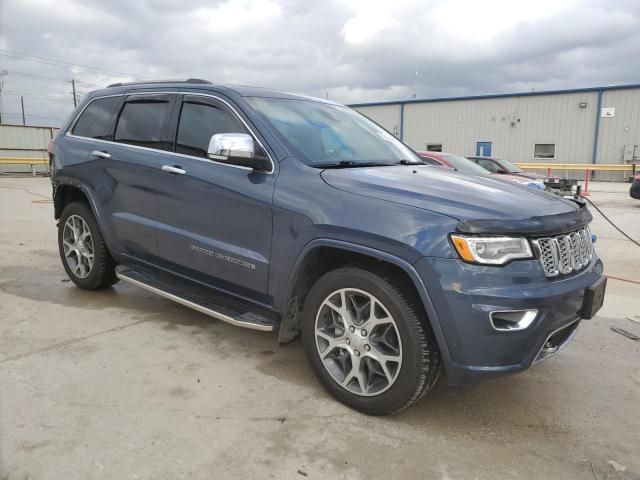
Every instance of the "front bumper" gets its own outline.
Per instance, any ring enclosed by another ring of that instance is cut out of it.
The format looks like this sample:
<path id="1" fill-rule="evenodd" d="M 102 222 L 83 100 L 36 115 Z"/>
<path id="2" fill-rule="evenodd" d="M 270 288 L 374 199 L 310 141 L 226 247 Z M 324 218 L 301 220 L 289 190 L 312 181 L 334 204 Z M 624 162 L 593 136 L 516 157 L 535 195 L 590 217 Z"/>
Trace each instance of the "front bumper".
<path id="1" fill-rule="evenodd" d="M 580 311 L 583 305 L 585 289 L 602 277 L 602 263 L 594 253 L 591 263 L 580 271 L 562 278 L 549 279 L 544 276 L 538 260 L 515 261 L 501 267 L 468 264 L 456 259 L 434 258 L 422 258 L 415 266 L 424 282 L 436 312 L 446 351 L 443 356 L 449 382 L 454 387 L 467 388 L 488 377 L 525 370 L 534 362 L 559 351 L 573 336 L 580 322 Z M 493 311 L 519 310 L 534 309 L 538 311 L 535 319 L 526 329 L 518 331 L 497 331 L 490 322 L 489 313 Z"/>

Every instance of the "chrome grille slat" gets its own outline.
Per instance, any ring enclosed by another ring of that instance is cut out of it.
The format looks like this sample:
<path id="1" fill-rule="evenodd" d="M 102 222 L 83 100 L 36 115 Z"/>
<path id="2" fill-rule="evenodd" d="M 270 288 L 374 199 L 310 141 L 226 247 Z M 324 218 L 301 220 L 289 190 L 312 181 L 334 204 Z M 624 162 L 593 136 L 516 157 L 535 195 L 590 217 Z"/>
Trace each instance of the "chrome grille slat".
<path id="1" fill-rule="evenodd" d="M 559 275 L 565 275 L 583 268 L 587 266 L 592 258 L 593 252 L 592 236 L 588 226 L 576 231 L 561 235 L 545 238 L 540 238 L 532 240 L 533 244 L 546 277 L 555 277 Z"/>

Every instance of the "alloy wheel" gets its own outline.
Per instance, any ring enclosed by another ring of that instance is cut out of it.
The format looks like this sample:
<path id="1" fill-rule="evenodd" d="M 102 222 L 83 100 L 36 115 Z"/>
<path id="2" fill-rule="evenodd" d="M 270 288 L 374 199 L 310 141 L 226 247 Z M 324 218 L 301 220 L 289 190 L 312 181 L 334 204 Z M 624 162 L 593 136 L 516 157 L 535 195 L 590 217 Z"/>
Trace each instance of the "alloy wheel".
<path id="1" fill-rule="evenodd" d="M 79 278 L 86 278 L 90 273 L 93 267 L 94 261 L 94 247 L 90 230 L 86 222 L 79 215 L 71 215 L 66 221 L 63 230 L 63 245 L 66 262 L 73 274 Z"/>
<path id="2" fill-rule="evenodd" d="M 396 322 L 381 301 L 369 293 L 358 289 L 344 288 L 329 294 L 319 307 L 315 322 L 315 342 L 318 354 L 325 368 L 335 382 L 350 392 L 362 396 L 371 396 L 381 394 L 392 386 L 398 377 L 402 363 L 402 343 Z"/>

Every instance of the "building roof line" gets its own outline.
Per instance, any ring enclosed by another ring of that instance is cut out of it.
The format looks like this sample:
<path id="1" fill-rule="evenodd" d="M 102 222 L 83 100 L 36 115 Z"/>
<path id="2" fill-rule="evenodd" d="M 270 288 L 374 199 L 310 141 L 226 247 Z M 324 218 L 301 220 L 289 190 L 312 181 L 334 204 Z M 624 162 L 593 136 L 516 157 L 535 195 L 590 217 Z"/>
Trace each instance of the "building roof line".
<path id="1" fill-rule="evenodd" d="M 581 88 L 557 90 L 538 91 L 496 94 L 490 94 L 455 97 L 443 97 L 416 99 L 386 101 L 349 104 L 350 107 L 365 107 L 408 104 L 419 103 L 428 103 L 450 101 L 477 100 L 501 98 L 538 96 L 579 93 L 586 93 L 613 90 L 633 89 L 640 88 L 640 83 L 635 84 L 628 84 Z"/>

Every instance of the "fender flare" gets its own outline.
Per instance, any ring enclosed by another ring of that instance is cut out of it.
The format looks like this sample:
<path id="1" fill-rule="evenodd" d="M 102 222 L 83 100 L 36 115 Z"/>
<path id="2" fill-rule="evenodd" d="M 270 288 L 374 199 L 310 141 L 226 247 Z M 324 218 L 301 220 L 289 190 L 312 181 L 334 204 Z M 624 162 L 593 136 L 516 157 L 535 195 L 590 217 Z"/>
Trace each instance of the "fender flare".
<path id="1" fill-rule="evenodd" d="M 56 179 L 54 194 L 54 209 L 56 208 L 55 204 L 59 187 L 71 187 L 79 190 L 84 194 L 95 217 L 98 226 L 102 225 L 102 221 L 103 219 L 92 191 L 85 184 L 70 177 L 61 176 Z M 104 228 L 99 228 L 110 252 L 112 252 L 110 239 Z"/>
<path id="2" fill-rule="evenodd" d="M 350 251 L 388 262 L 402 269 L 410 278 L 419 295 L 438 345 L 442 357 L 445 364 L 450 363 L 451 357 L 441 324 L 430 296 L 422 279 L 412 264 L 397 256 L 366 246 L 345 241 L 325 238 L 313 239 L 303 247 L 292 266 L 286 291 L 285 302 L 289 299 L 295 287 L 295 280 L 298 276 L 300 268 L 308 254 L 317 247 L 331 247 Z"/>

